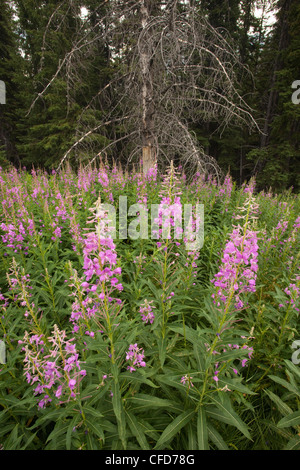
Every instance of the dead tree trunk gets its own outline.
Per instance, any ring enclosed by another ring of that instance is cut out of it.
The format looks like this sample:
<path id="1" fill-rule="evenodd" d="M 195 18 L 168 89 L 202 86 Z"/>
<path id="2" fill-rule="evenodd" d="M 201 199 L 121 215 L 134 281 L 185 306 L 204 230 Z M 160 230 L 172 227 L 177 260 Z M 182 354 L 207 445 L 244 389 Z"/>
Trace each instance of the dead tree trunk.
<path id="1" fill-rule="evenodd" d="M 149 9 L 151 0 L 143 0 L 141 3 L 141 20 L 143 31 L 140 37 L 139 50 L 140 66 L 141 70 L 142 88 L 141 98 L 142 100 L 142 151 L 143 173 L 146 174 L 150 168 L 153 168 L 156 162 L 156 156 L 154 128 L 154 118 L 155 110 L 153 96 L 153 83 L 152 78 L 153 74 L 152 65 L 151 67 L 153 51 L 151 49 L 152 42 L 147 37 L 149 33 L 148 29 L 146 30 L 148 19 L 150 15 Z"/>
<path id="2" fill-rule="evenodd" d="M 143 160 L 144 174 L 157 162 L 166 163 L 178 158 L 186 168 L 219 177 L 220 170 L 215 159 L 204 152 L 190 126 L 203 125 L 207 122 L 217 122 L 221 130 L 232 121 L 251 126 L 259 127 L 252 116 L 252 111 L 237 91 L 235 68 L 240 64 L 236 52 L 218 30 L 212 27 L 197 6 L 197 2 L 173 0 L 164 1 L 152 0 L 112 0 L 105 3 L 105 15 L 94 25 L 87 19 L 80 27 L 71 49 L 65 56 L 52 78 L 31 105 L 31 110 L 36 101 L 43 96 L 60 73 L 64 73 L 69 87 L 74 87 L 74 100 L 76 97 L 75 76 L 78 84 L 82 79 L 86 59 L 92 60 L 96 46 L 105 44 L 111 54 L 113 69 L 111 79 L 87 104 L 78 118 L 78 128 L 81 135 L 62 157 L 59 167 L 77 149 L 91 144 L 93 154 L 91 163 L 118 145 L 118 158 L 126 158 L 128 166 L 136 159 Z M 94 149 L 94 140 L 88 141 L 93 134 L 100 138 L 96 153 Z M 95 112 L 96 125 L 88 130 L 92 111 Z M 99 118 L 99 107 L 104 118 Z M 103 106 L 98 104 L 100 95 Z"/>

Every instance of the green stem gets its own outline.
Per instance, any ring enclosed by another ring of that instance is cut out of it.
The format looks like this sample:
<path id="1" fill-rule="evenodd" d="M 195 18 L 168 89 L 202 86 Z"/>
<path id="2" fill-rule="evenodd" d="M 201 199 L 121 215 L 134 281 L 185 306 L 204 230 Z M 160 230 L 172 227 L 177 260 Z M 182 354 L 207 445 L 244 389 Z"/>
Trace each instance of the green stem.
<path id="1" fill-rule="evenodd" d="M 209 351 L 208 357 L 211 358 L 211 357 L 219 339 L 219 335 L 221 334 L 223 327 L 226 321 L 230 305 L 235 291 L 234 289 L 234 285 L 237 281 L 241 265 L 239 264 L 236 271 L 235 277 L 231 284 L 229 295 L 227 299 L 223 315 L 219 324 L 218 330 L 215 338 L 211 347 Z M 241 245 L 241 253 L 243 253 L 244 243 L 246 235 L 249 220 L 251 203 L 249 199 L 249 203 L 245 222 L 243 230 L 243 237 Z M 209 369 L 206 369 L 203 386 L 198 405 L 198 407 L 201 406 L 204 398 L 209 377 Z"/>

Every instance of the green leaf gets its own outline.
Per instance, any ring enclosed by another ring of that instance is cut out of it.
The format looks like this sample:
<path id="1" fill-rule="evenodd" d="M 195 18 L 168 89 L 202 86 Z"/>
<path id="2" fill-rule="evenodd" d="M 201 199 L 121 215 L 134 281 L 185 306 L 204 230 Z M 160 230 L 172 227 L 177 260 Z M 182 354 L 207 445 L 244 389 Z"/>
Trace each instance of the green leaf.
<path id="1" fill-rule="evenodd" d="M 229 450 L 228 446 L 227 445 L 220 434 L 219 433 L 210 423 L 207 423 L 207 425 L 209 437 L 219 450 Z"/>
<path id="2" fill-rule="evenodd" d="M 299 366 L 297 366 L 290 361 L 286 360 L 285 361 L 285 362 L 289 370 L 299 379 L 300 379 L 300 370 Z"/>
<path id="3" fill-rule="evenodd" d="M 300 450 L 300 438 L 297 434 L 297 436 L 293 437 L 288 443 L 285 447 L 284 450 Z"/>
<path id="4" fill-rule="evenodd" d="M 99 446 L 97 442 L 94 438 L 93 434 L 92 434 L 88 432 L 86 433 L 87 449 L 88 450 L 99 450 L 98 447 Z"/>
<path id="5" fill-rule="evenodd" d="M 114 381 L 112 384 L 112 394 L 113 392 L 112 401 L 113 409 L 117 420 L 118 426 L 119 436 L 122 442 L 123 448 L 126 449 L 126 423 L 125 419 L 123 406 L 118 381 Z"/>
<path id="6" fill-rule="evenodd" d="M 153 294 L 159 302 L 161 299 L 160 295 L 161 297 L 162 290 L 157 288 L 152 282 L 150 279 L 147 279 L 146 283 L 149 287 Z"/>
<path id="7" fill-rule="evenodd" d="M 144 434 L 148 436 L 151 440 L 158 441 L 159 437 L 159 433 L 157 432 L 157 428 L 152 425 L 147 421 L 146 420 L 139 417 L 139 423 L 140 425 L 143 429 Z"/>
<path id="8" fill-rule="evenodd" d="M 295 412 L 294 412 L 286 416 L 279 421 L 277 425 L 280 428 L 288 427 L 292 426 L 296 426 L 300 425 L 300 410 Z"/>
<path id="9" fill-rule="evenodd" d="M 86 417 L 85 422 L 87 425 L 89 430 L 91 431 L 97 436 L 104 442 L 105 440 L 104 434 L 103 430 L 101 426 L 101 421 L 100 423 L 96 421 L 87 418 Z"/>
<path id="10" fill-rule="evenodd" d="M 36 404 L 31 397 L 23 400 L 12 395 L 8 395 L 4 397 L 1 397 L 1 401 L 7 405 L 11 405 L 6 410 L 11 409 L 16 407 L 18 409 L 14 411 L 21 414 L 21 411 L 26 411 L 31 408 L 27 406 L 29 405 L 28 404 L 34 405 Z"/>
<path id="11" fill-rule="evenodd" d="M 46 292 L 43 288 L 36 286 L 35 285 L 35 289 L 37 292 L 38 293 L 37 298 L 41 297 L 45 302 L 47 304 L 51 304 L 52 300 L 50 295 L 49 295 L 47 291 Z M 47 289 L 47 286 L 45 286 L 45 289 Z"/>
<path id="12" fill-rule="evenodd" d="M 54 445 L 56 445 L 56 442 L 59 437 L 60 442 L 61 441 L 64 441 L 63 437 L 67 432 L 70 424 L 68 420 L 68 422 L 62 422 L 58 421 L 53 430 L 49 435 L 46 441 L 46 443 L 51 442 L 49 441 L 54 441 Z"/>
<path id="13" fill-rule="evenodd" d="M 214 397 L 216 396 L 211 394 L 210 399 L 216 404 L 216 408 L 214 412 L 210 411 L 210 414 L 214 414 L 215 419 L 217 419 L 233 426 L 240 430 L 247 438 L 251 440 L 251 437 L 249 433 L 248 428 L 233 409 L 229 398 L 225 396 L 218 392 L 218 397 Z"/>
<path id="14" fill-rule="evenodd" d="M 139 423 L 134 415 L 128 411 L 126 411 L 127 422 L 132 433 L 136 438 L 142 450 L 150 450 L 150 447 L 145 436 Z"/>
<path id="15" fill-rule="evenodd" d="M 279 411 L 285 416 L 292 413 L 292 409 L 285 403 L 276 395 L 272 392 L 268 390 L 265 390 L 265 391 L 272 401 L 276 404 Z"/>
<path id="16" fill-rule="evenodd" d="M 202 349 L 199 348 L 198 345 L 194 344 L 193 350 L 194 352 L 194 356 L 197 362 L 199 372 L 204 372 L 205 368 L 205 361 Z"/>
<path id="17" fill-rule="evenodd" d="M 85 405 L 83 408 L 84 414 L 88 416 L 90 415 L 91 416 L 97 419 L 99 419 L 103 418 L 103 414 L 99 413 L 101 412 L 91 406 L 89 406 Z"/>
<path id="18" fill-rule="evenodd" d="M 158 346 L 159 359 L 161 367 L 162 369 L 164 364 L 166 356 L 166 338 L 159 338 L 157 342 Z"/>
<path id="19" fill-rule="evenodd" d="M 1 423 L 0 430 L 0 437 L 1 437 L 10 432 L 11 432 L 11 431 L 14 427 L 14 423 L 5 424 Z"/>
<path id="20" fill-rule="evenodd" d="M 77 413 L 70 422 L 67 432 L 66 437 L 66 450 L 70 450 L 71 449 L 71 445 L 72 435 L 74 433 L 74 429 L 77 423 L 80 421 L 81 417 L 79 413 Z"/>
<path id="21" fill-rule="evenodd" d="M 182 376 L 168 376 L 165 374 L 163 375 L 158 375 L 156 376 L 156 380 L 165 384 L 169 385 L 173 388 L 177 388 L 178 389 L 182 392 L 183 391 L 185 391 L 184 387 L 180 381 L 181 377 Z"/>
<path id="22" fill-rule="evenodd" d="M 273 375 L 269 375 L 268 377 L 270 378 L 277 383 L 278 383 L 289 390 L 290 392 L 294 393 L 298 396 L 300 397 L 300 390 L 296 390 L 298 389 L 285 380 Z"/>
<path id="23" fill-rule="evenodd" d="M 60 408 L 59 410 L 55 409 L 55 410 L 50 411 L 46 414 L 37 419 L 35 423 L 29 428 L 27 429 L 31 430 L 42 427 L 41 425 L 44 423 L 46 423 L 44 425 L 48 424 L 50 422 L 54 422 L 58 420 L 58 418 L 62 418 L 66 413 L 66 410 L 64 413 Z"/>
<path id="24" fill-rule="evenodd" d="M 13 430 L 9 436 L 9 437 L 5 443 L 5 450 L 17 450 L 19 446 L 23 436 L 23 434 L 20 436 L 18 436 L 18 432 L 19 424 L 16 424 Z"/>
<path id="25" fill-rule="evenodd" d="M 148 379 L 143 375 L 143 371 L 138 371 L 138 373 L 133 373 L 125 372 L 120 374 L 120 379 L 128 379 L 130 383 L 131 382 L 138 382 L 143 383 L 150 386 L 152 388 L 160 388 Z"/>
<path id="26" fill-rule="evenodd" d="M 149 409 L 160 409 L 158 408 L 169 409 L 175 411 L 182 411 L 182 406 L 178 405 L 170 400 L 164 399 L 159 398 L 155 396 L 144 394 L 136 394 L 135 396 L 127 399 L 127 402 L 134 404 L 134 409 L 139 411 Z"/>
<path id="27" fill-rule="evenodd" d="M 188 448 L 185 450 L 197 450 L 198 446 L 197 441 L 197 436 L 195 431 L 195 427 L 191 424 L 193 423 L 191 422 L 187 424 L 187 428 L 188 444 Z"/>
<path id="28" fill-rule="evenodd" d="M 30 446 L 31 442 L 35 439 L 37 432 L 33 434 L 28 438 L 26 438 L 26 442 L 25 443 L 20 449 L 20 450 L 24 450 L 28 447 Z"/>
<path id="29" fill-rule="evenodd" d="M 160 449 L 167 443 L 192 419 L 195 414 L 195 410 L 187 410 L 178 416 L 175 420 L 171 422 L 163 432 L 158 441 L 154 449 Z"/>
<path id="30" fill-rule="evenodd" d="M 202 405 L 199 409 L 198 413 L 197 422 L 197 432 L 198 446 L 198 450 L 209 450 L 208 437 L 208 433 L 206 419 L 206 414 L 204 409 Z"/>
<path id="31" fill-rule="evenodd" d="M 185 328 L 181 327 L 171 326 L 169 328 L 170 330 L 180 334 L 185 337 L 188 341 L 194 345 L 198 344 L 199 342 L 200 336 L 204 335 L 206 333 L 211 330 L 204 329 L 200 331 L 201 330 L 195 330 L 189 327 L 185 326 Z"/>

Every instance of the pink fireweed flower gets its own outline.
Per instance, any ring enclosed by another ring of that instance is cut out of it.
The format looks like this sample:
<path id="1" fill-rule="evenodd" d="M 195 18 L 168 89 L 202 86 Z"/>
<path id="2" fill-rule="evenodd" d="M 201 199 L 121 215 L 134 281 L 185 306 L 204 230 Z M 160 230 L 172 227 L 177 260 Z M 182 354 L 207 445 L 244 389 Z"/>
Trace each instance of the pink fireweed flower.
<path id="1" fill-rule="evenodd" d="M 141 313 L 142 321 L 146 324 L 147 324 L 149 320 L 150 324 L 152 324 L 154 320 L 155 317 L 152 309 L 155 308 L 150 304 L 154 301 L 150 301 L 150 302 L 146 299 L 145 298 L 144 302 L 140 308 L 139 311 Z"/>
<path id="2" fill-rule="evenodd" d="M 171 165 L 168 169 L 162 184 L 162 190 L 159 195 L 161 199 L 158 209 L 157 217 L 154 220 L 154 227 L 152 231 L 152 236 L 157 239 L 171 239 L 171 227 L 173 227 L 174 237 L 176 239 L 181 239 L 183 231 L 182 226 L 182 217 L 183 211 L 180 196 L 182 193 L 180 189 L 180 181 L 177 175 L 178 175 L 171 161 Z M 158 243 L 158 247 L 160 247 L 159 242 Z"/>
<path id="3" fill-rule="evenodd" d="M 243 191 L 245 193 L 251 193 L 251 195 L 254 191 L 256 184 L 255 178 L 253 176 L 248 183 L 245 183 L 241 186 L 244 188 Z"/>
<path id="4" fill-rule="evenodd" d="M 138 347 L 137 343 L 133 344 L 131 344 L 127 353 L 126 354 L 126 361 L 129 361 L 130 365 L 127 366 L 127 371 L 128 369 L 131 373 L 135 371 L 136 371 L 136 366 L 137 368 L 142 367 L 146 367 L 146 364 L 144 360 L 144 350 Z"/>
<path id="5" fill-rule="evenodd" d="M 17 222 L 13 221 L 15 223 L 0 223 L 0 229 L 5 233 L 1 237 L 4 244 L 15 252 L 23 251 L 24 254 L 28 254 L 28 248 L 26 240 L 33 236 L 35 232 L 34 221 L 30 218 L 28 213 L 23 204 L 22 204 L 20 208 L 18 209 L 16 214 Z M 7 213 L 6 217 L 8 220 L 11 218 L 11 214 Z"/>
<path id="6" fill-rule="evenodd" d="M 182 226 L 182 205 L 179 197 L 175 197 L 174 203 L 172 203 L 170 198 L 163 198 L 158 208 L 158 217 L 154 219 L 154 223 L 159 227 L 158 230 L 155 227 L 153 231 L 153 236 L 160 238 L 167 239 L 171 239 L 171 227 L 175 228 L 174 229 L 174 238 L 181 239 L 183 231 Z M 157 246 L 161 248 L 161 242 L 157 242 Z"/>
<path id="7" fill-rule="evenodd" d="M 108 220 L 107 213 L 101 209 L 101 204 L 100 199 L 96 202 L 96 209 L 90 209 L 97 213 L 88 223 L 97 221 L 97 224 L 95 232 L 88 233 L 84 242 L 83 254 L 84 254 L 84 267 L 86 282 L 90 281 L 94 275 L 98 277 L 101 282 L 109 283 L 112 287 L 117 286 L 118 291 L 122 289 L 121 285 L 115 276 L 117 274 L 121 274 L 121 268 L 116 268 L 117 260 L 117 254 L 115 250 L 115 245 L 112 239 L 109 235 L 109 228 L 107 225 Z"/>
<path id="8" fill-rule="evenodd" d="M 184 385 L 186 385 L 187 383 L 188 388 L 193 387 L 194 387 L 194 385 L 191 380 L 192 380 L 193 376 L 192 378 L 191 376 L 186 374 L 187 375 L 182 376 L 180 382 Z"/>
<path id="9" fill-rule="evenodd" d="M 292 309 L 299 313 L 300 311 L 300 279 L 299 279 L 294 283 L 290 283 L 289 286 L 284 289 L 285 294 L 288 296 L 288 300 L 286 300 L 286 305 L 290 306 Z M 283 305 L 279 303 L 279 307 L 283 307 Z"/>
<path id="10" fill-rule="evenodd" d="M 228 208 L 230 200 L 233 187 L 232 177 L 228 174 L 227 174 L 224 181 L 223 185 L 219 187 L 218 194 L 216 195 L 222 199 L 223 210 L 223 213 L 228 211 Z"/>
<path id="11" fill-rule="evenodd" d="M 81 369 L 81 363 L 77 354 L 75 344 L 73 344 L 74 339 L 67 340 L 65 331 L 60 331 L 55 324 L 54 329 L 47 342 L 43 335 L 34 335 L 30 336 L 26 330 L 23 340 L 18 342 L 24 345 L 21 349 L 25 352 L 24 367 L 24 374 L 29 384 L 36 384 L 34 391 L 35 395 L 45 395 L 38 403 L 38 406 L 42 408 L 55 397 L 61 400 L 59 403 L 75 398 L 79 392 L 79 385 L 86 373 L 85 369 Z"/>
<path id="12" fill-rule="evenodd" d="M 91 325 L 96 323 L 99 327 L 99 321 L 107 320 L 107 314 L 114 318 L 120 310 L 122 303 L 120 299 L 113 297 L 113 293 L 123 291 L 123 286 L 118 277 L 122 271 L 117 265 L 117 258 L 116 247 L 110 235 L 110 227 L 108 227 L 108 213 L 102 209 L 100 198 L 96 201 L 95 207 L 90 210 L 95 214 L 87 223 L 96 223 L 95 229 L 86 235 L 83 244 L 83 250 L 84 260 L 83 265 L 84 275 L 84 279 L 78 279 L 77 273 L 73 270 L 75 282 L 75 285 L 80 284 L 81 293 L 74 302 L 70 320 L 74 324 L 73 331 L 78 332 L 81 326 L 86 335 L 94 337 L 95 333 L 91 329 Z M 82 291 L 85 293 L 82 298 Z"/>
<path id="13" fill-rule="evenodd" d="M 243 303 L 239 295 L 244 292 L 255 292 L 256 288 L 256 280 L 258 267 L 257 263 L 258 251 L 257 232 L 249 230 L 246 231 L 245 236 L 241 233 L 242 227 L 234 229 L 226 245 L 223 253 L 222 264 L 219 271 L 215 276 L 214 284 L 217 289 L 216 295 L 213 297 L 216 301 L 226 303 L 230 290 L 234 289 L 235 293 L 236 307 L 243 308 Z"/>
<path id="14" fill-rule="evenodd" d="M 241 356 L 238 360 L 241 367 L 244 368 L 252 358 L 254 351 L 253 347 L 249 346 L 250 345 L 245 344 L 241 346 L 237 344 L 229 344 L 225 345 L 221 345 L 220 348 L 223 351 L 218 353 L 218 361 L 214 365 L 213 379 L 217 384 L 219 380 L 220 369 L 222 370 L 220 366 L 224 366 L 226 371 L 226 361 L 222 361 L 222 352 L 225 353 L 229 350 L 237 350 L 241 351 Z M 236 365 L 230 368 L 236 376 L 240 373 Z M 248 338 L 241 336 L 241 338 L 249 340 L 254 337 L 250 336 Z M 210 349 L 207 344 L 207 350 L 210 351 Z M 242 357 L 246 355 L 245 354 L 246 351 L 247 357 Z"/>
<path id="15" fill-rule="evenodd" d="M 58 225 L 54 222 L 51 224 L 53 229 L 53 234 L 51 238 L 53 241 L 57 241 L 61 236 L 61 227 L 57 226 Z"/>
<path id="16" fill-rule="evenodd" d="M 219 272 L 215 275 L 215 279 L 211 281 L 216 288 L 216 293 L 212 294 L 215 303 L 219 306 L 223 303 L 226 304 L 228 299 L 233 292 L 234 296 L 236 309 L 243 308 L 244 304 L 240 297 L 243 292 L 256 292 L 256 280 L 258 268 L 258 242 L 257 231 L 249 229 L 248 224 L 243 227 L 239 225 L 233 229 L 227 242 L 223 253 L 222 262 Z M 253 204 L 254 210 L 257 210 L 257 205 Z"/>

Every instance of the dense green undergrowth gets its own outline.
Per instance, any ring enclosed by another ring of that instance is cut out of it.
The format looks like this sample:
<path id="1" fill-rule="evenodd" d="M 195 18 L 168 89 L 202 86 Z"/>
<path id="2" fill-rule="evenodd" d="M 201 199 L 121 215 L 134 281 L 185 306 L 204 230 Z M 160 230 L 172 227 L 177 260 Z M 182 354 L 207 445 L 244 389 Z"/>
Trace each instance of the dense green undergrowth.
<path id="1" fill-rule="evenodd" d="M 3 449 L 97 449 L 194 450 L 198 449 L 267 450 L 300 448 L 300 369 L 298 364 L 299 334 L 299 262 L 300 197 L 293 194 L 256 193 L 254 180 L 237 189 L 228 175 L 222 184 L 198 174 L 189 182 L 184 174 L 171 168 L 161 178 L 153 169 L 146 177 L 137 171 L 128 174 L 115 167 L 103 167 L 82 169 L 76 174 L 68 168 L 50 175 L 40 171 L 30 173 L 13 170 L 0 173 L 1 196 L 0 221 L 0 298 L 1 305 L 0 338 L 5 346 L 5 358 L 2 350 L 0 369 L 0 444 Z M 172 224 L 187 204 L 193 205 L 191 233 L 151 236 L 151 205 L 164 203 L 172 207 L 168 217 Z M 187 239 L 199 226 L 195 208 L 202 206 L 204 210 L 204 233 L 203 246 L 188 249 Z M 99 202 L 109 204 L 116 209 L 116 237 L 105 236 L 107 214 Z M 127 208 L 139 203 L 138 209 L 127 215 L 127 236 L 120 237 L 122 198 L 126 197 Z M 148 237 L 129 236 L 142 230 L 142 217 L 148 221 Z"/>

